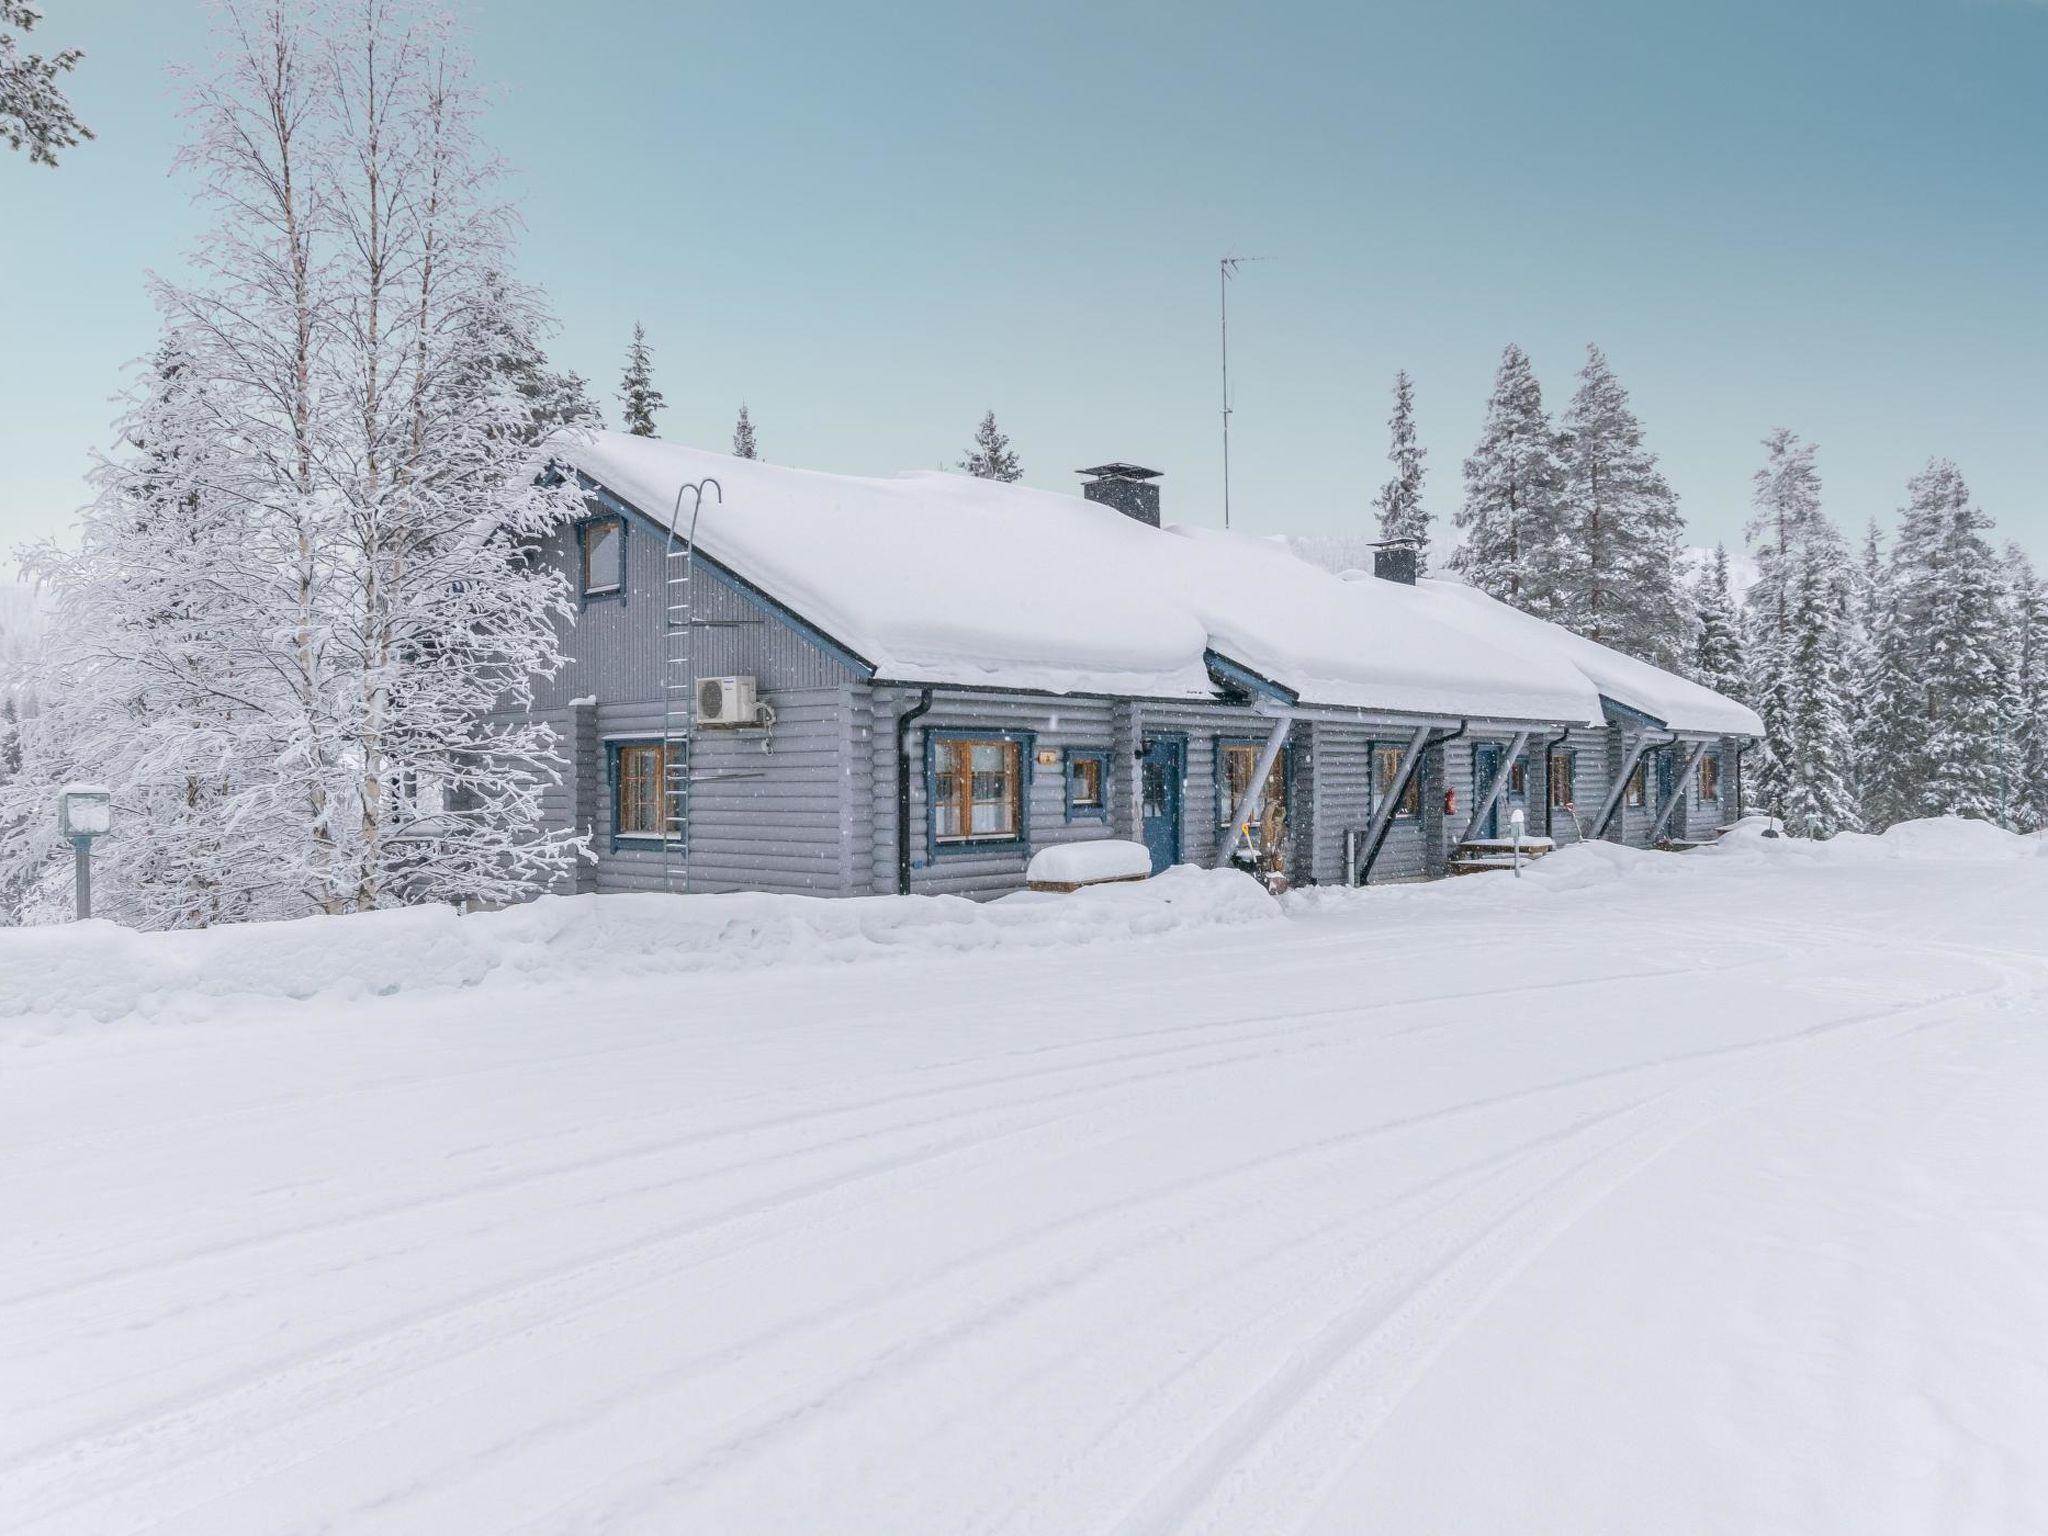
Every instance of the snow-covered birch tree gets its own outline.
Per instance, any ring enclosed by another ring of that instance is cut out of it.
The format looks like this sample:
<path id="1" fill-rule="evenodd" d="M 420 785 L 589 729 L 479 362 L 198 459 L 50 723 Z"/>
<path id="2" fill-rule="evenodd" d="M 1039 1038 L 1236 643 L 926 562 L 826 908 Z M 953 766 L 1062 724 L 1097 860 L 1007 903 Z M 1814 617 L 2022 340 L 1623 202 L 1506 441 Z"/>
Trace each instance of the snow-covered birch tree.
<path id="1" fill-rule="evenodd" d="M 1524 351 L 1511 343 L 1505 350 L 1495 378 L 1480 441 L 1464 464 L 1465 500 L 1455 520 L 1465 539 L 1452 558 L 1451 567 L 1477 588 L 1516 607 L 1549 619 L 1562 616 L 1562 579 L 1566 556 L 1561 504 L 1562 478 L 1555 437 L 1544 411 L 1540 386 Z"/>
<path id="2" fill-rule="evenodd" d="M 66 48 L 48 56 L 26 52 L 20 40 L 42 20 L 40 9 L 26 0 L 0 0 L 0 135 L 14 151 L 27 150 L 31 162 L 56 167 L 58 151 L 71 148 L 95 136 L 78 118 L 59 85 L 59 77 L 73 70 L 84 55 L 76 48 Z"/>
<path id="3" fill-rule="evenodd" d="M 1405 539 L 1416 541 L 1416 575 L 1427 575 L 1429 529 L 1432 520 L 1422 503 L 1426 450 L 1420 445 L 1416 430 L 1412 381 L 1405 370 L 1398 371 L 1394 383 L 1394 405 L 1389 421 L 1389 447 L 1387 457 L 1394 470 L 1373 501 L 1378 513 L 1378 533 L 1382 540 Z"/>
<path id="4" fill-rule="evenodd" d="M 191 84 L 192 141 L 181 159 L 215 217 L 187 283 L 154 285 L 169 337 L 73 556 L 44 552 L 59 609 L 54 661 L 80 711 L 159 739 L 153 753 L 99 757 L 118 799 L 137 922 L 164 924 L 465 898 L 511 900 L 545 886 L 572 855 L 566 839 L 539 832 L 539 797 L 556 768 L 551 734 L 526 716 L 532 680 L 560 666 L 557 624 L 568 612 L 563 583 L 528 558 L 530 545 L 572 511 L 569 490 L 538 487 L 533 407 L 498 349 L 542 329 L 537 297 L 509 279 L 513 215 L 496 192 L 497 167 L 472 135 L 476 101 L 444 14 L 432 4 L 347 0 L 329 8 L 223 5 L 217 66 Z M 45 736 L 38 794 L 83 751 L 82 714 Z M 163 800 L 195 782 L 182 829 Z M 216 894 L 172 898 L 182 882 Z"/>
<path id="5" fill-rule="evenodd" d="M 1643 439 L 1643 432 L 1627 395 L 1599 348 L 1591 345 L 1561 429 L 1563 549 L 1560 618 L 1585 636 L 1660 666 L 1682 667 L 1690 635 L 1680 567 L 1683 523 L 1674 494 Z"/>

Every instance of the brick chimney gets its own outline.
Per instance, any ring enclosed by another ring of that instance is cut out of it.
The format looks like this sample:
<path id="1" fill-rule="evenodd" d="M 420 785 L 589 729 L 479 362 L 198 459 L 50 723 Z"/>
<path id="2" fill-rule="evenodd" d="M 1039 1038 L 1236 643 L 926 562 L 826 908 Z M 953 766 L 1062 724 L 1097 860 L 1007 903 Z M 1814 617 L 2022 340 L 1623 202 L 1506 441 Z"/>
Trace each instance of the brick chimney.
<path id="1" fill-rule="evenodd" d="M 1115 462 L 1077 471 L 1088 478 L 1081 491 L 1087 499 L 1112 507 L 1137 521 L 1156 528 L 1161 525 L 1160 489 L 1156 483 L 1161 472 L 1122 462 Z"/>

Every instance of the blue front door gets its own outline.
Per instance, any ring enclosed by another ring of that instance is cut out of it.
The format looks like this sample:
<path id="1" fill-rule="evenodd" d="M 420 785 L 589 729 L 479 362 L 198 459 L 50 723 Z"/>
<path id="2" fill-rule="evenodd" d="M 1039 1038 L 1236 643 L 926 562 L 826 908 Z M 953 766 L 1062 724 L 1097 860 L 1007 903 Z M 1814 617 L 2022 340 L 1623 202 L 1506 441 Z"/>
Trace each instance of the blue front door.
<path id="1" fill-rule="evenodd" d="M 1155 738 L 1147 741 L 1141 763 L 1141 790 L 1143 839 L 1151 855 L 1151 869 L 1155 874 L 1180 863 L 1182 814 L 1186 749 L 1184 740 L 1177 738 Z"/>
<path id="2" fill-rule="evenodd" d="M 1485 795 L 1500 767 L 1502 750 L 1497 744 L 1480 744 L 1473 747 L 1473 778 L 1472 793 L 1476 799 Z M 1480 839 L 1493 839 L 1498 837 L 1498 800 L 1475 829 L 1474 836 Z"/>

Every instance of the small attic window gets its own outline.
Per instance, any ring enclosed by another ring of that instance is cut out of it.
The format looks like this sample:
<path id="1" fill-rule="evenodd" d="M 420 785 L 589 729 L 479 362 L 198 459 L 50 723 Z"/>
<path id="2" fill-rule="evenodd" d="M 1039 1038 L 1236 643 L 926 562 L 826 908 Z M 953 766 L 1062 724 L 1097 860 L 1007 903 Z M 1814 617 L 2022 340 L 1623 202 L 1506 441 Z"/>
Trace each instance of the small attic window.
<path id="1" fill-rule="evenodd" d="M 620 594 L 624 587 L 624 553 L 625 539 L 623 521 L 613 514 L 590 519 L 579 524 L 581 572 L 581 594 L 585 598 Z"/>

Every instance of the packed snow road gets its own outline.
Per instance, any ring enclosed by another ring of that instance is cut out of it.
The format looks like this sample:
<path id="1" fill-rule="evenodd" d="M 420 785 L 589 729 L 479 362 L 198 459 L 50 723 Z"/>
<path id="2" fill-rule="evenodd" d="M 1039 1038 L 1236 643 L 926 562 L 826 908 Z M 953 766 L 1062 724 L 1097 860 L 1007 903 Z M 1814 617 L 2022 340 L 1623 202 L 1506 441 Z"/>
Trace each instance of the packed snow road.
<path id="1" fill-rule="evenodd" d="M 1232 896 L 1203 923 L 1152 923 L 1133 899 L 1024 914 L 993 937 L 890 949 L 905 908 L 876 909 L 859 964 L 793 951 L 737 968 L 662 968 L 624 932 L 576 928 L 573 963 L 484 965 L 465 987 L 391 982 L 392 996 L 155 996 L 140 1017 L 26 1013 L 0 1023 L 0 1529 L 28 1532 L 1448 1532 L 2024 1532 L 2048 1526 L 2048 857 L 1986 829 L 1930 825 L 1821 850 L 1755 843 L 1693 857 L 1570 852 L 1525 879 L 1291 898 L 1284 918 Z M 192 975 L 273 954 L 289 935 L 218 940 Z M 25 937 L 0 958 L 18 968 L 60 940 Z"/>

